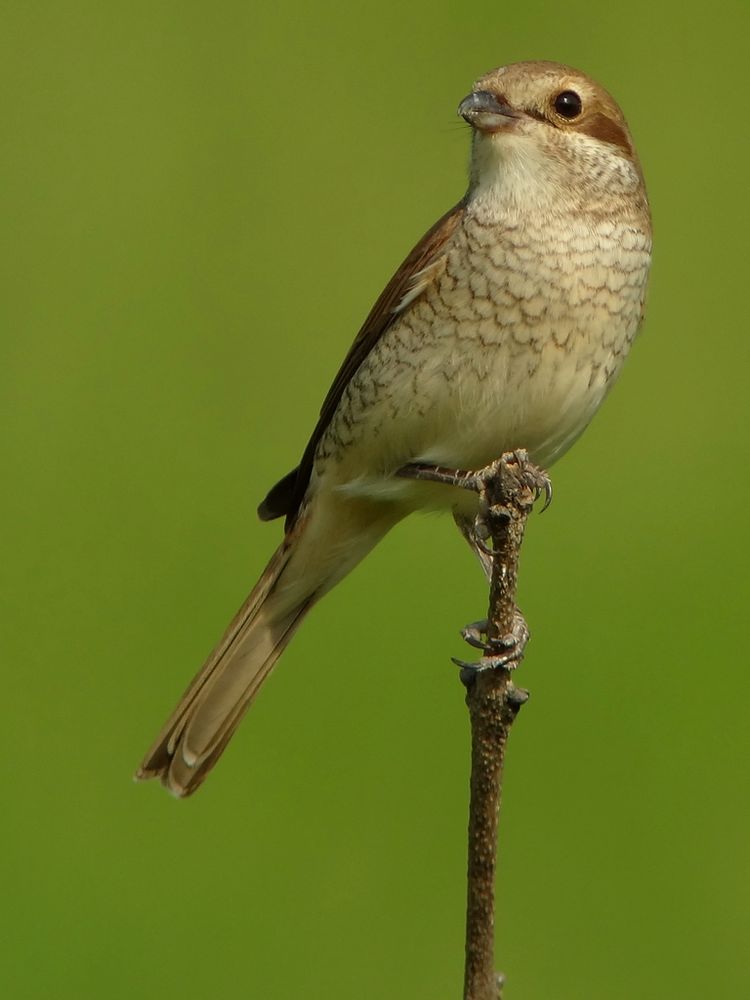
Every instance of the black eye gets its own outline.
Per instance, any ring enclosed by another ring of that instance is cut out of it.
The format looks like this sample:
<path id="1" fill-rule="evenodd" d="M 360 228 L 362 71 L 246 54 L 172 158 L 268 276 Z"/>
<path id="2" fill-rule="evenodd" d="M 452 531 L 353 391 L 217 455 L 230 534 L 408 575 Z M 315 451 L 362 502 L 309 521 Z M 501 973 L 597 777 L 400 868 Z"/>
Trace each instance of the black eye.
<path id="1" fill-rule="evenodd" d="M 582 109 L 582 102 L 580 97 L 575 91 L 566 90 L 557 95 L 554 100 L 553 105 L 556 112 L 562 117 L 570 120 L 580 116 Z"/>

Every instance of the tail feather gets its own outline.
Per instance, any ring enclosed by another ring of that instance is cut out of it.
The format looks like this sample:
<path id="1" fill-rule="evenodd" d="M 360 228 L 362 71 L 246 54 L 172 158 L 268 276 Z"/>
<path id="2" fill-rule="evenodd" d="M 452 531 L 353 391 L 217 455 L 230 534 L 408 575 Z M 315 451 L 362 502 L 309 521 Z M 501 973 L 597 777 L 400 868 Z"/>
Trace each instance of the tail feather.
<path id="1" fill-rule="evenodd" d="M 136 780 L 158 778 L 177 797 L 189 796 L 198 788 L 220 756 L 260 688 L 312 605 L 354 567 L 401 516 L 386 505 L 374 505 L 333 494 L 302 509 L 255 587 L 184 694 L 136 772 Z"/>
<path id="2" fill-rule="evenodd" d="M 189 686 L 144 759 L 136 774 L 137 781 L 158 777 L 173 794 L 183 798 L 196 790 L 218 759 L 261 686 L 312 604 L 312 596 L 290 607 L 287 601 L 274 599 L 274 592 L 292 553 L 294 540 L 288 536 L 272 558 L 257 584 L 230 624 L 222 638 Z"/>

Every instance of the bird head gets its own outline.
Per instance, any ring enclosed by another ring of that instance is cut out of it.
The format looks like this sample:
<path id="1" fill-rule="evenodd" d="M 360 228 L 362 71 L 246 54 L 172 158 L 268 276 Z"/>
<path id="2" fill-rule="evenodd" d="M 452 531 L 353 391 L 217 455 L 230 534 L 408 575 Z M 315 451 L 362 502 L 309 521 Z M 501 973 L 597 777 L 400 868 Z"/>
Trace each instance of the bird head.
<path id="1" fill-rule="evenodd" d="M 620 108 L 606 90 L 580 71 L 552 62 L 522 62 L 492 70 L 476 82 L 470 94 L 462 100 L 457 111 L 473 129 L 470 194 L 521 204 L 538 203 L 552 209 L 567 205 L 575 209 L 596 204 L 614 194 L 636 194 L 642 208 L 645 202 L 642 174 L 630 132 Z"/>

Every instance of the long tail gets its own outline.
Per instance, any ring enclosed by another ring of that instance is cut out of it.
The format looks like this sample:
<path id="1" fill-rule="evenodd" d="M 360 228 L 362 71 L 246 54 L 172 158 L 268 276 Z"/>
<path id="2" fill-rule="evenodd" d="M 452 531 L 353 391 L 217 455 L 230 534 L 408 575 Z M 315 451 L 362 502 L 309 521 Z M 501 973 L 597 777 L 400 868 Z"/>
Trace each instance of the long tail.
<path id="1" fill-rule="evenodd" d="M 198 788 L 219 758 L 261 686 L 314 602 L 341 578 L 367 553 L 393 522 L 336 519 L 335 511 L 328 510 L 321 516 L 301 517 L 272 557 L 263 574 L 219 642 L 178 703 L 135 775 L 137 781 L 157 777 L 177 797 L 189 796 Z M 336 524 L 335 536 L 331 537 L 331 526 Z"/>

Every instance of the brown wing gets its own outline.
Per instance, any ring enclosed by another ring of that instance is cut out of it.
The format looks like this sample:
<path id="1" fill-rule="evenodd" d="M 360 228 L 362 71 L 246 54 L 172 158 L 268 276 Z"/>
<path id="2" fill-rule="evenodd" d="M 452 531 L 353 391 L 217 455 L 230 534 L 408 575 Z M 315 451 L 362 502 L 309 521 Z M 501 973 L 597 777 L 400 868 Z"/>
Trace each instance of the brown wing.
<path id="1" fill-rule="evenodd" d="M 464 213 L 466 203 L 462 200 L 433 225 L 402 263 L 376 302 L 355 339 L 323 403 L 319 419 L 303 455 L 300 465 L 273 487 L 259 507 L 258 512 L 261 520 L 270 520 L 286 515 L 288 528 L 293 522 L 308 485 L 316 448 L 327 427 L 348 383 L 373 347 L 403 309 L 422 294 L 432 281 L 442 260 L 444 246 L 455 230 Z"/>

